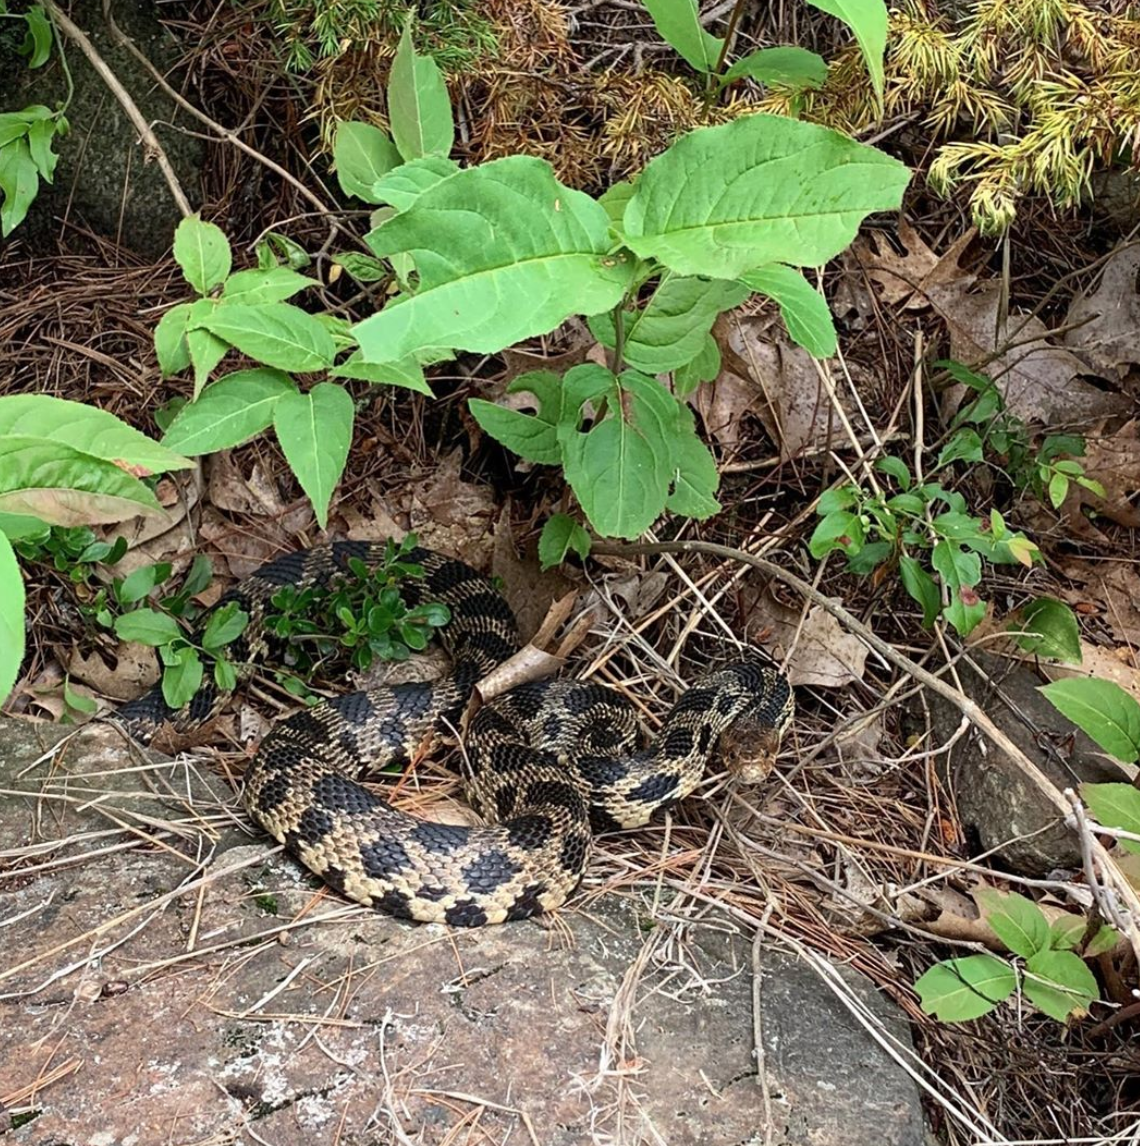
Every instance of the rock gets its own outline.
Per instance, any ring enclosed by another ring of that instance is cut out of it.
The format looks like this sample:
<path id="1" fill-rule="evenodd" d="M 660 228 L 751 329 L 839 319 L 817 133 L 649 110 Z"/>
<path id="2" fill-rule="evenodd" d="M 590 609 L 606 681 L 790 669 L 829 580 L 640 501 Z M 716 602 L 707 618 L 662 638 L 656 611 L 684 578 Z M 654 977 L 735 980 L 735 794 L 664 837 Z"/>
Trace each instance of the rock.
<path id="1" fill-rule="evenodd" d="M 146 158 L 134 127 L 115 98 L 75 43 L 65 39 L 63 48 L 74 82 L 74 91 L 66 112 L 72 131 L 53 145 L 60 158 L 52 186 L 42 183 L 29 215 L 12 236 L 43 252 L 54 252 L 61 229 L 59 218 L 65 217 L 152 260 L 169 253 L 175 228 L 181 217 L 158 165 Z M 111 37 L 102 13 L 102 0 L 78 0 L 67 7 L 72 20 L 85 33 L 151 125 L 193 206 L 200 200 L 199 169 L 204 152 L 202 141 L 164 125 L 184 122 L 187 118 L 156 86 L 144 67 Z M 68 95 L 58 45 L 47 64 L 32 72 L 16 53 L 0 53 L 0 109 L 8 111 L 37 103 L 56 108 Z M 156 17 L 155 5 L 147 0 L 119 1 L 112 7 L 117 25 L 158 68 L 166 73 L 178 58 L 177 48 Z"/>
<path id="2" fill-rule="evenodd" d="M 1043 877 L 1053 870 L 1079 867 L 1081 860 L 1077 837 L 1062 822 L 1054 806 L 1006 755 L 972 729 L 958 739 L 950 752 L 935 756 L 939 777 L 955 798 L 961 822 L 979 851 L 996 850 L 997 858 L 1011 870 L 1032 877 Z M 974 650 L 970 654 L 980 673 L 964 660 L 959 671 L 964 690 L 1060 789 L 1082 782 L 1122 781 L 1127 778 L 1105 758 L 1096 745 L 1053 707 L 1037 690 L 1045 682 L 1030 667 Z M 922 702 L 929 708 L 931 746 L 947 744 L 959 729 L 962 717 L 958 707 L 930 692 L 909 706 L 907 719 L 913 733 L 926 730 Z"/>
<path id="3" fill-rule="evenodd" d="M 0 788 L 30 793 L 0 797 L 0 828 L 6 849 L 39 846 L 0 874 L 0 921 L 7 921 L 0 972 L 0 1096 L 8 1096 L 11 1140 L 24 1146 L 102 1142 L 135 1146 L 202 1140 L 362 1146 L 456 1142 L 475 1124 L 491 1140 L 569 1146 L 592 1142 L 692 1146 L 922 1146 L 922 1120 L 916 1088 L 806 965 L 787 955 L 757 951 L 767 1102 L 774 1124 L 765 1131 L 765 1091 L 758 1085 L 753 1014 L 753 946 L 735 927 L 652 920 L 631 896 L 581 901 L 549 930 L 532 922 L 468 931 L 406 924 L 335 899 L 288 858 L 261 841 L 245 842 L 219 819 L 227 785 L 164 759 L 143 770 L 111 731 L 91 728 L 60 741 L 58 732 L 10 721 L 0 723 Z M 849 989 L 905 1042 L 906 1020 L 867 981 L 840 968 Z M 104 829 L 129 821 L 136 839 L 165 833 L 160 847 L 103 852 L 132 835 L 80 839 L 81 827 Z"/>

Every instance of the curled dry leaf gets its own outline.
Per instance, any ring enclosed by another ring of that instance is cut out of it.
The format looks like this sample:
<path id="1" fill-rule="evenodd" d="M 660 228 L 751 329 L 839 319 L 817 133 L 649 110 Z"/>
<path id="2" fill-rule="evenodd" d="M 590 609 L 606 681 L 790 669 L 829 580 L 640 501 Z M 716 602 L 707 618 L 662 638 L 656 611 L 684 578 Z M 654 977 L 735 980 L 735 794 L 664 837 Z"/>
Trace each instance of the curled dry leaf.
<path id="1" fill-rule="evenodd" d="M 1077 295 L 1072 302 L 1064 324 L 1068 328 L 1064 340 L 1068 346 L 1078 351 L 1106 377 L 1121 379 L 1131 366 L 1140 364 L 1140 292 L 1137 285 L 1140 272 L 1140 245 L 1129 245 L 1118 249 L 1104 265 L 1094 291 Z"/>
<path id="2" fill-rule="evenodd" d="M 1081 584 L 1083 588 L 1069 588 L 1062 593 L 1063 597 L 1081 615 L 1101 614 L 1117 642 L 1128 647 L 1140 648 L 1140 595 L 1137 591 L 1137 571 L 1134 563 L 1126 560 L 1088 561 L 1066 555 L 1058 561 L 1059 571 L 1066 577 Z"/>
<path id="3" fill-rule="evenodd" d="M 122 643 L 117 646 L 114 656 L 115 664 L 110 664 L 97 650 L 86 656 L 76 652 L 71 655 L 67 667 L 71 677 L 88 685 L 101 695 L 121 702 L 135 698 L 159 680 L 158 661 L 153 650 L 137 644 Z"/>
<path id="4" fill-rule="evenodd" d="M 497 513 L 492 489 L 486 485 L 464 481 L 461 476 L 462 450 L 456 449 L 443 460 L 424 482 L 411 486 L 410 531 L 416 534 L 421 545 L 454 555 L 478 568 L 489 566 L 494 544 L 492 528 Z"/>

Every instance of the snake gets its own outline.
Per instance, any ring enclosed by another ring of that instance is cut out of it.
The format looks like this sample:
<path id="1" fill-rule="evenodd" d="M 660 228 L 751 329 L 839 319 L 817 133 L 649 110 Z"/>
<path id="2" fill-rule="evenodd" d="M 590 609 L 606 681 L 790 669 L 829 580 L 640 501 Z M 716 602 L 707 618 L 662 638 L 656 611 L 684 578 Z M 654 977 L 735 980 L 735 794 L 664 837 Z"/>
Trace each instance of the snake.
<path id="1" fill-rule="evenodd" d="M 276 722 L 262 740 L 245 774 L 241 799 L 254 822 L 337 893 L 398 918 L 467 928 L 523 919 L 561 907 L 582 880 L 596 832 L 639 827 L 696 789 L 719 742 L 730 769 L 747 781 L 767 775 L 794 710 L 788 679 L 752 650 L 702 673 L 681 695 L 644 747 L 636 708 L 622 694 L 595 682 L 556 680 L 524 683 L 478 708 L 466 727 L 464 793 L 484 825 L 465 826 L 419 818 L 396 807 L 359 782 L 368 772 L 403 768 L 460 722 L 479 681 L 520 650 L 516 619 L 508 603 L 490 581 L 459 559 L 417 545 L 400 559 L 421 568 L 422 576 L 401 582 L 400 591 L 410 609 L 424 602 L 443 602 L 452 615 L 440 634 L 452 666 L 440 680 L 383 685 L 330 698 Z M 281 555 L 235 583 L 202 618 L 232 601 L 250 616 L 244 632 L 230 648 L 231 659 L 242 664 L 241 683 L 257 663 L 279 651 L 266 623 L 273 597 L 285 586 L 324 587 L 350 575 L 349 562 L 374 566 L 385 554 L 384 542 L 338 541 Z M 219 711 L 231 694 L 207 678 L 187 704 L 176 710 L 167 705 L 160 684 L 117 709 L 116 720 L 133 739 L 147 746 L 165 730 L 192 735 Z"/>

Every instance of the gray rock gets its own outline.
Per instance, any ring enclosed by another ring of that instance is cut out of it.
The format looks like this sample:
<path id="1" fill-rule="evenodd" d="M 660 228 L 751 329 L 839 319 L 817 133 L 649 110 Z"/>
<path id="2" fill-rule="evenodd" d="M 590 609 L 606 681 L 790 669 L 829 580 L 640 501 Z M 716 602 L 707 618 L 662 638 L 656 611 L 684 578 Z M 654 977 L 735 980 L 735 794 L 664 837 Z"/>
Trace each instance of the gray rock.
<path id="1" fill-rule="evenodd" d="M 66 112 L 72 131 L 53 145 L 60 157 L 52 186 L 43 184 L 28 217 L 10 237 L 23 239 L 38 251 L 53 251 L 60 231 L 59 217 L 65 217 L 150 259 L 160 258 L 170 250 L 174 229 L 181 217 L 158 165 L 145 157 L 135 129 L 113 95 L 76 45 L 64 39 L 63 51 L 74 82 L 74 94 Z M 132 55 L 112 38 L 104 22 L 101 0 L 78 0 L 67 7 L 72 20 L 87 36 L 151 124 L 193 206 L 200 202 L 199 169 L 203 154 L 203 142 L 164 125 L 185 122 L 187 118 L 155 85 L 152 77 Z M 55 108 L 67 95 L 67 85 L 57 45 L 48 64 L 31 72 L 18 55 L 0 52 L 0 111 L 14 110 L 36 103 Z M 176 47 L 157 20 L 155 5 L 147 0 L 116 0 L 113 9 L 117 25 L 164 72 L 177 60 Z"/>
<path id="2" fill-rule="evenodd" d="M 1055 870 L 1080 866 L 1080 851 L 1075 835 L 1062 822 L 1054 806 L 1006 755 L 971 729 L 957 740 L 950 752 L 935 757 L 939 776 L 953 794 L 961 821 L 983 851 L 997 849 L 997 858 L 1015 872 L 1040 878 Z M 977 671 L 964 661 L 959 670 L 964 690 L 1060 789 L 1084 782 L 1120 781 L 1126 778 L 1108 761 L 1092 741 L 1060 714 L 1037 690 L 1045 682 L 1032 669 L 989 654 L 971 652 Z M 926 693 L 932 745 L 948 743 L 960 727 L 961 714 L 956 706 L 931 693 Z M 926 727 L 920 701 L 909 705 L 909 720 L 917 729 Z"/>
<path id="3" fill-rule="evenodd" d="M 0 721 L 0 790 L 0 828 L 0 935 L 0 1093 L 15 1094 L 58 1071 L 59 1077 L 13 1103 L 11 1141 L 27 1146 L 61 1143 L 271 1142 L 276 1146 L 336 1141 L 347 1146 L 454 1143 L 475 1122 L 490 1140 L 563 1146 L 591 1143 L 699 1146 L 922 1146 L 922 1119 L 916 1089 L 808 967 L 787 955 L 758 951 L 760 1016 L 753 1022 L 753 945 L 732 926 L 652 920 L 634 899 L 614 896 L 580 902 L 552 930 L 530 923 L 467 931 L 405 924 L 334 899 L 294 863 L 260 840 L 251 843 L 224 820 L 227 786 L 204 771 L 160 759 L 149 769 L 108 729 L 90 729 L 60 740 L 57 731 Z M 902 1014 L 856 974 L 841 970 L 848 988 L 905 1041 Z M 767 1096 L 757 1080 L 756 1029 L 761 1030 Z M 132 831 L 86 838 L 118 821 Z M 111 854 L 100 850 L 126 841 L 133 847 Z"/>

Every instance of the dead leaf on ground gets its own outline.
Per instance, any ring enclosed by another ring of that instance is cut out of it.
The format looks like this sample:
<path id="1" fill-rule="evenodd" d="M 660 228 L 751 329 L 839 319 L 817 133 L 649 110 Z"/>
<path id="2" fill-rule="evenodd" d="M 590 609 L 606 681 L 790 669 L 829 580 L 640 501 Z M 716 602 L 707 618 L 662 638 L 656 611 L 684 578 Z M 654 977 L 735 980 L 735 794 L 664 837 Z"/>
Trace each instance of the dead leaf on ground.
<path id="1" fill-rule="evenodd" d="M 157 682 L 160 674 L 157 658 L 154 651 L 147 647 L 131 643 L 120 643 L 114 653 L 115 664 L 110 664 L 98 650 L 86 656 L 76 651 L 70 657 L 67 668 L 71 677 L 90 686 L 101 695 L 120 701 L 132 700 Z"/>
<path id="2" fill-rule="evenodd" d="M 344 525 L 346 538 L 350 540 L 360 540 L 373 542 L 391 539 L 398 542 L 405 537 L 408 529 L 397 520 L 397 511 L 387 499 L 373 494 L 370 513 L 363 513 L 353 505 L 345 504 L 338 511 L 338 517 Z"/>
<path id="3" fill-rule="evenodd" d="M 1082 660 L 1080 664 L 1065 664 L 1053 662 L 1041 662 L 1041 671 L 1051 680 L 1056 680 L 1080 677 L 1093 677 L 1112 681 L 1140 702 L 1140 671 L 1135 662 L 1135 653 L 1129 648 L 1107 648 L 1090 644 L 1082 639 L 1081 644 Z"/>
<path id="4" fill-rule="evenodd" d="M 1134 502 L 1140 492 L 1140 425 L 1134 418 L 1111 435 L 1085 438 L 1086 452 L 1081 462 L 1087 476 L 1096 479 L 1104 488 L 1106 494 L 1103 498 L 1082 488 L 1075 482 L 1070 483 L 1069 497 L 1120 525 L 1133 529 L 1140 528 L 1140 510 Z M 1070 506 L 1068 499 L 1063 508 Z"/>
<path id="5" fill-rule="evenodd" d="M 1064 341 L 1068 346 L 1079 350 L 1104 376 L 1120 380 L 1131 365 L 1140 364 L 1140 292 L 1137 285 L 1140 272 L 1140 245 L 1129 245 L 1117 250 L 1104 265 L 1094 291 L 1088 294 L 1079 294 L 1073 300 L 1063 325 L 1074 327 L 1066 332 Z"/>
<path id="6" fill-rule="evenodd" d="M 819 606 L 810 607 L 801 627 L 801 611 L 783 604 L 766 588 L 751 595 L 751 603 L 746 609 L 746 634 L 754 638 L 764 633 L 766 644 L 776 644 L 781 660 L 792 650 L 786 669 L 791 684 L 833 688 L 843 687 L 863 679 L 867 654 L 866 646 L 842 628 L 837 620 Z"/>
<path id="7" fill-rule="evenodd" d="M 903 304 L 905 310 L 924 310 L 930 303 L 928 292 L 931 287 L 959 283 L 964 289 L 974 283 L 974 276 L 960 267 L 959 262 L 976 235 L 976 228 L 970 228 L 951 245 L 943 255 L 937 255 L 906 220 L 900 220 L 897 237 L 904 252 L 897 252 L 888 235 L 881 231 L 872 231 L 857 240 L 851 249 L 868 278 L 880 286 L 883 300 L 891 305 Z"/>
<path id="8" fill-rule="evenodd" d="M 525 642 L 530 641 L 542 624 L 552 604 L 577 588 L 558 568 L 542 571 L 536 553 L 518 554 L 512 537 L 508 515 L 505 509 L 499 518 L 494 531 L 494 546 L 490 569 L 492 575 L 502 579 L 503 592 L 517 618 L 521 639 Z"/>
<path id="9" fill-rule="evenodd" d="M 454 555 L 478 568 L 486 568 L 489 564 L 494 545 L 492 529 L 497 512 L 492 489 L 484 484 L 464 481 L 461 475 L 462 451 L 457 449 L 450 453 L 422 484 L 413 486 L 409 513 L 411 532 L 415 532 L 421 545 Z"/>
<path id="10" fill-rule="evenodd" d="M 1058 570 L 1067 578 L 1083 585 L 1084 589 L 1068 588 L 1062 591 L 1062 598 L 1080 613 L 1101 611 L 1116 641 L 1131 648 L 1140 648 L 1140 592 L 1137 587 L 1140 579 L 1140 570 L 1135 562 L 1127 560 L 1089 561 L 1077 557 L 1063 556 L 1058 559 Z"/>

